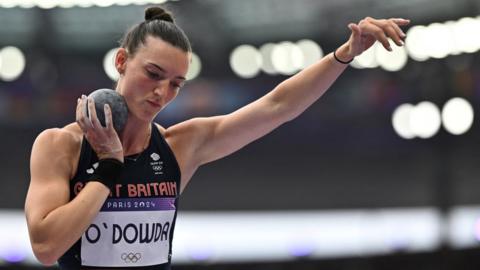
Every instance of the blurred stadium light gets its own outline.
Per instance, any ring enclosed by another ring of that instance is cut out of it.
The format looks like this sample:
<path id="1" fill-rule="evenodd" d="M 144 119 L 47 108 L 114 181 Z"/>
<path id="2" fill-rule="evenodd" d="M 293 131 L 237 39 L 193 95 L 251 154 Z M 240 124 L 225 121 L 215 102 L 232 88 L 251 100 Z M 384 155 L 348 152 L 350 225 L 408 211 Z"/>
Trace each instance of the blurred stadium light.
<path id="1" fill-rule="evenodd" d="M 294 260 L 300 257 L 307 257 L 311 259 L 328 258 L 341 258 L 345 257 L 430 251 L 439 248 L 443 237 L 443 224 L 450 224 L 445 231 L 449 246 L 456 248 L 467 248 L 479 246 L 480 222 L 480 207 L 470 206 L 454 207 L 448 215 L 448 220 L 443 220 L 439 212 L 433 208 L 403 208 L 370 210 L 366 209 L 339 211 L 298 211 L 264 212 L 219 212 L 215 213 L 199 212 L 180 212 L 174 240 L 173 261 L 177 264 L 194 264 L 201 260 L 213 263 L 231 263 L 263 261 L 285 261 Z M 39 265 L 32 253 L 28 239 L 28 235 L 23 213 L 19 211 L 1 211 L 0 216 L 0 258 L 9 263 Z"/>
<path id="2" fill-rule="evenodd" d="M 459 135 L 463 134 L 468 131 L 471 127 L 473 123 L 474 117 L 474 111 L 472 105 L 466 100 L 462 98 L 457 97 L 449 100 L 444 106 L 442 112 L 442 120 L 444 128 L 450 133 L 455 135 Z"/>
<path id="3" fill-rule="evenodd" d="M 0 8 L 15 8 L 13 7 L 29 8 L 38 7 L 44 9 L 61 8 L 84 7 L 84 8 L 89 7 L 95 6 L 100 7 L 108 7 L 114 5 L 134 5 L 157 4 L 161 4 L 166 2 L 169 0 L 4 0 L 0 2 Z"/>
<path id="4" fill-rule="evenodd" d="M 405 139 L 411 139 L 417 137 L 426 139 L 435 135 L 439 129 L 442 122 L 446 131 L 455 135 L 461 135 L 468 131 L 472 126 L 474 118 L 474 111 L 472 106 L 468 101 L 463 98 L 456 97 L 447 101 L 443 107 L 441 114 L 436 105 L 430 102 L 422 102 L 416 105 L 406 104 L 399 105 L 394 111 L 392 115 L 392 124 L 395 131 L 399 136 Z"/>
<path id="5" fill-rule="evenodd" d="M 12 46 L 1 48 L 0 53 L 0 79 L 4 81 L 12 81 L 16 79 L 21 75 L 25 68 L 26 62 L 25 57 L 23 53 L 19 48 Z"/>

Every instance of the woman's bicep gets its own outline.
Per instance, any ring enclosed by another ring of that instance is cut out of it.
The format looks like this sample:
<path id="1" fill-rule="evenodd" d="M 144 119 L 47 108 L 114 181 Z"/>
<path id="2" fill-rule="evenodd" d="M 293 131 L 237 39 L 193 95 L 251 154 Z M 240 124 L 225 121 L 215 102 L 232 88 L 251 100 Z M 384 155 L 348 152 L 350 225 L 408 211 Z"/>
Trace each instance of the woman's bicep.
<path id="1" fill-rule="evenodd" d="M 48 213 L 69 202 L 69 180 L 72 168 L 69 150 L 68 143 L 69 138 L 59 130 L 48 130 L 41 133 L 37 138 L 32 148 L 30 163 L 30 183 L 26 199 L 25 210 L 27 217 L 27 222 L 31 225 L 41 221 Z"/>
<path id="2" fill-rule="evenodd" d="M 262 137 L 270 132 L 285 122 L 286 118 L 279 112 L 281 111 L 274 102 L 272 102 L 267 97 L 263 97 L 229 114 L 219 116 L 193 119 L 191 124 L 195 126 L 192 130 L 196 130 L 193 134 L 196 138 L 190 141 L 195 142 L 195 154 L 200 165 L 219 159 L 235 152 L 257 139 Z"/>

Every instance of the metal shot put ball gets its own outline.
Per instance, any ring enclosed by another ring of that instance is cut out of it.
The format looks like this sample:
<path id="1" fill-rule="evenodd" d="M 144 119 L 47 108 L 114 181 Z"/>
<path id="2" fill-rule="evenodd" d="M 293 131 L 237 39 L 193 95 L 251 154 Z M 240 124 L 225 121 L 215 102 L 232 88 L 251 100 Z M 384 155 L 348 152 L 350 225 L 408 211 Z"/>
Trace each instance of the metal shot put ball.
<path id="1" fill-rule="evenodd" d="M 105 88 L 96 90 L 90 93 L 88 97 L 92 97 L 95 103 L 97 117 L 102 125 L 102 126 L 106 127 L 105 121 L 104 104 L 109 104 L 112 114 L 113 126 L 117 133 L 121 132 L 125 126 L 128 116 L 128 108 L 124 97 L 114 90 Z M 88 106 L 87 109 L 87 115 L 89 115 L 88 112 Z"/>

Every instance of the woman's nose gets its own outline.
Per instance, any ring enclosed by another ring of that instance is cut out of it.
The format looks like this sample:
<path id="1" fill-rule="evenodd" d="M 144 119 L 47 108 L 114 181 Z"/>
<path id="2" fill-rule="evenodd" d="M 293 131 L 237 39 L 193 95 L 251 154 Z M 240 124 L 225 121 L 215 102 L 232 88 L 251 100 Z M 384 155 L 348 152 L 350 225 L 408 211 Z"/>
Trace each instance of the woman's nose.
<path id="1" fill-rule="evenodd" d="M 160 81 L 156 86 L 154 90 L 154 93 L 157 95 L 163 95 L 166 90 L 167 90 L 169 83 L 167 80 L 163 80 L 165 81 Z"/>

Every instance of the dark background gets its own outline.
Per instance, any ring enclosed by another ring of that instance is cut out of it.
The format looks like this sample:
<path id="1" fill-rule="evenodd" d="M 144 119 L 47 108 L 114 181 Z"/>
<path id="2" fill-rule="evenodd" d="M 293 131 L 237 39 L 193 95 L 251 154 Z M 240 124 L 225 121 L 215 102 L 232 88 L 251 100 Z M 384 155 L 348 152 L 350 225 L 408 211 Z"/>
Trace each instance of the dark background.
<path id="1" fill-rule="evenodd" d="M 479 159 L 479 121 L 477 116 L 470 131 L 460 136 L 451 135 L 443 129 L 431 139 L 405 140 L 396 135 L 391 124 L 391 115 L 396 106 L 406 102 L 414 104 L 428 99 L 441 107 L 449 98 L 459 96 L 468 99 L 476 111 L 480 102 L 480 56 L 478 52 L 419 62 L 409 59 L 405 68 L 397 72 L 389 72 L 378 69 L 360 70 L 349 68 L 322 98 L 298 118 L 230 156 L 200 168 L 182 196 L 181 209 L 194 211 L 249 210 L 341 209 L 434 206 L 445 209 L 455 205 L 480 204 Z M 473 0 L 417 1 L 345 0 L 339 1 L 287 0 L 186 0 L 167 3 L 192 41 L 194 51 L 201 57 L 203 68 L 199 77 L 187 84 L 169 108 L 159 114 L 157 121 L 166 127 L 195 116 L 207 116 L 228 113 L 265 94 L 286 77 L 261 74 L 253 79 L 241 79 L 235 76 L 228 65 L 229 54 L 234 47 L 246 43 L 258 46 L 267 42 L 295 41 L 305 38 L 316 40 L 328 54 L 348 39 L 347 23 L 360 21 L 364 16 L 410 18 L 413 25 L 447 21 L 480 14 L 480 2 Z M 13 82 L 0 82 L 0 161 L 2 188 L 0 192 L 0 208 L 22 210 L 29 181 L 29 158 L 31 146 L 38 133 L 47 128 L 63 126 L 74 121 L 75 98 L 99 88 L 112 87 L 113 83 L 102 69 L 103 54 L 115 46 L 126 28 L 142 19 L 144 6 L 115 6 L 110 8 L 30 9 L 0 9 L 0 47 L 14 45 L 22 49 L 26 56 L 27 66 L 21 77 Z M 431 254 L 373 258 L 315 262 L 303 262 L 304 269 L 376 269 L 394 269 L 406 260 L 436 260 L 445 254 L 440 252 Z M 448 255 L 461 263 L 472 260 L 473 250 Z M 286 264 L 272 269 L 295 269 Z M 432 265 L 414 269 L 439 269 Z M 461 266 L 450 269 L 473 269 Z M 381 267 L 383 262 L 389 262 L 388 267 Z"/>

